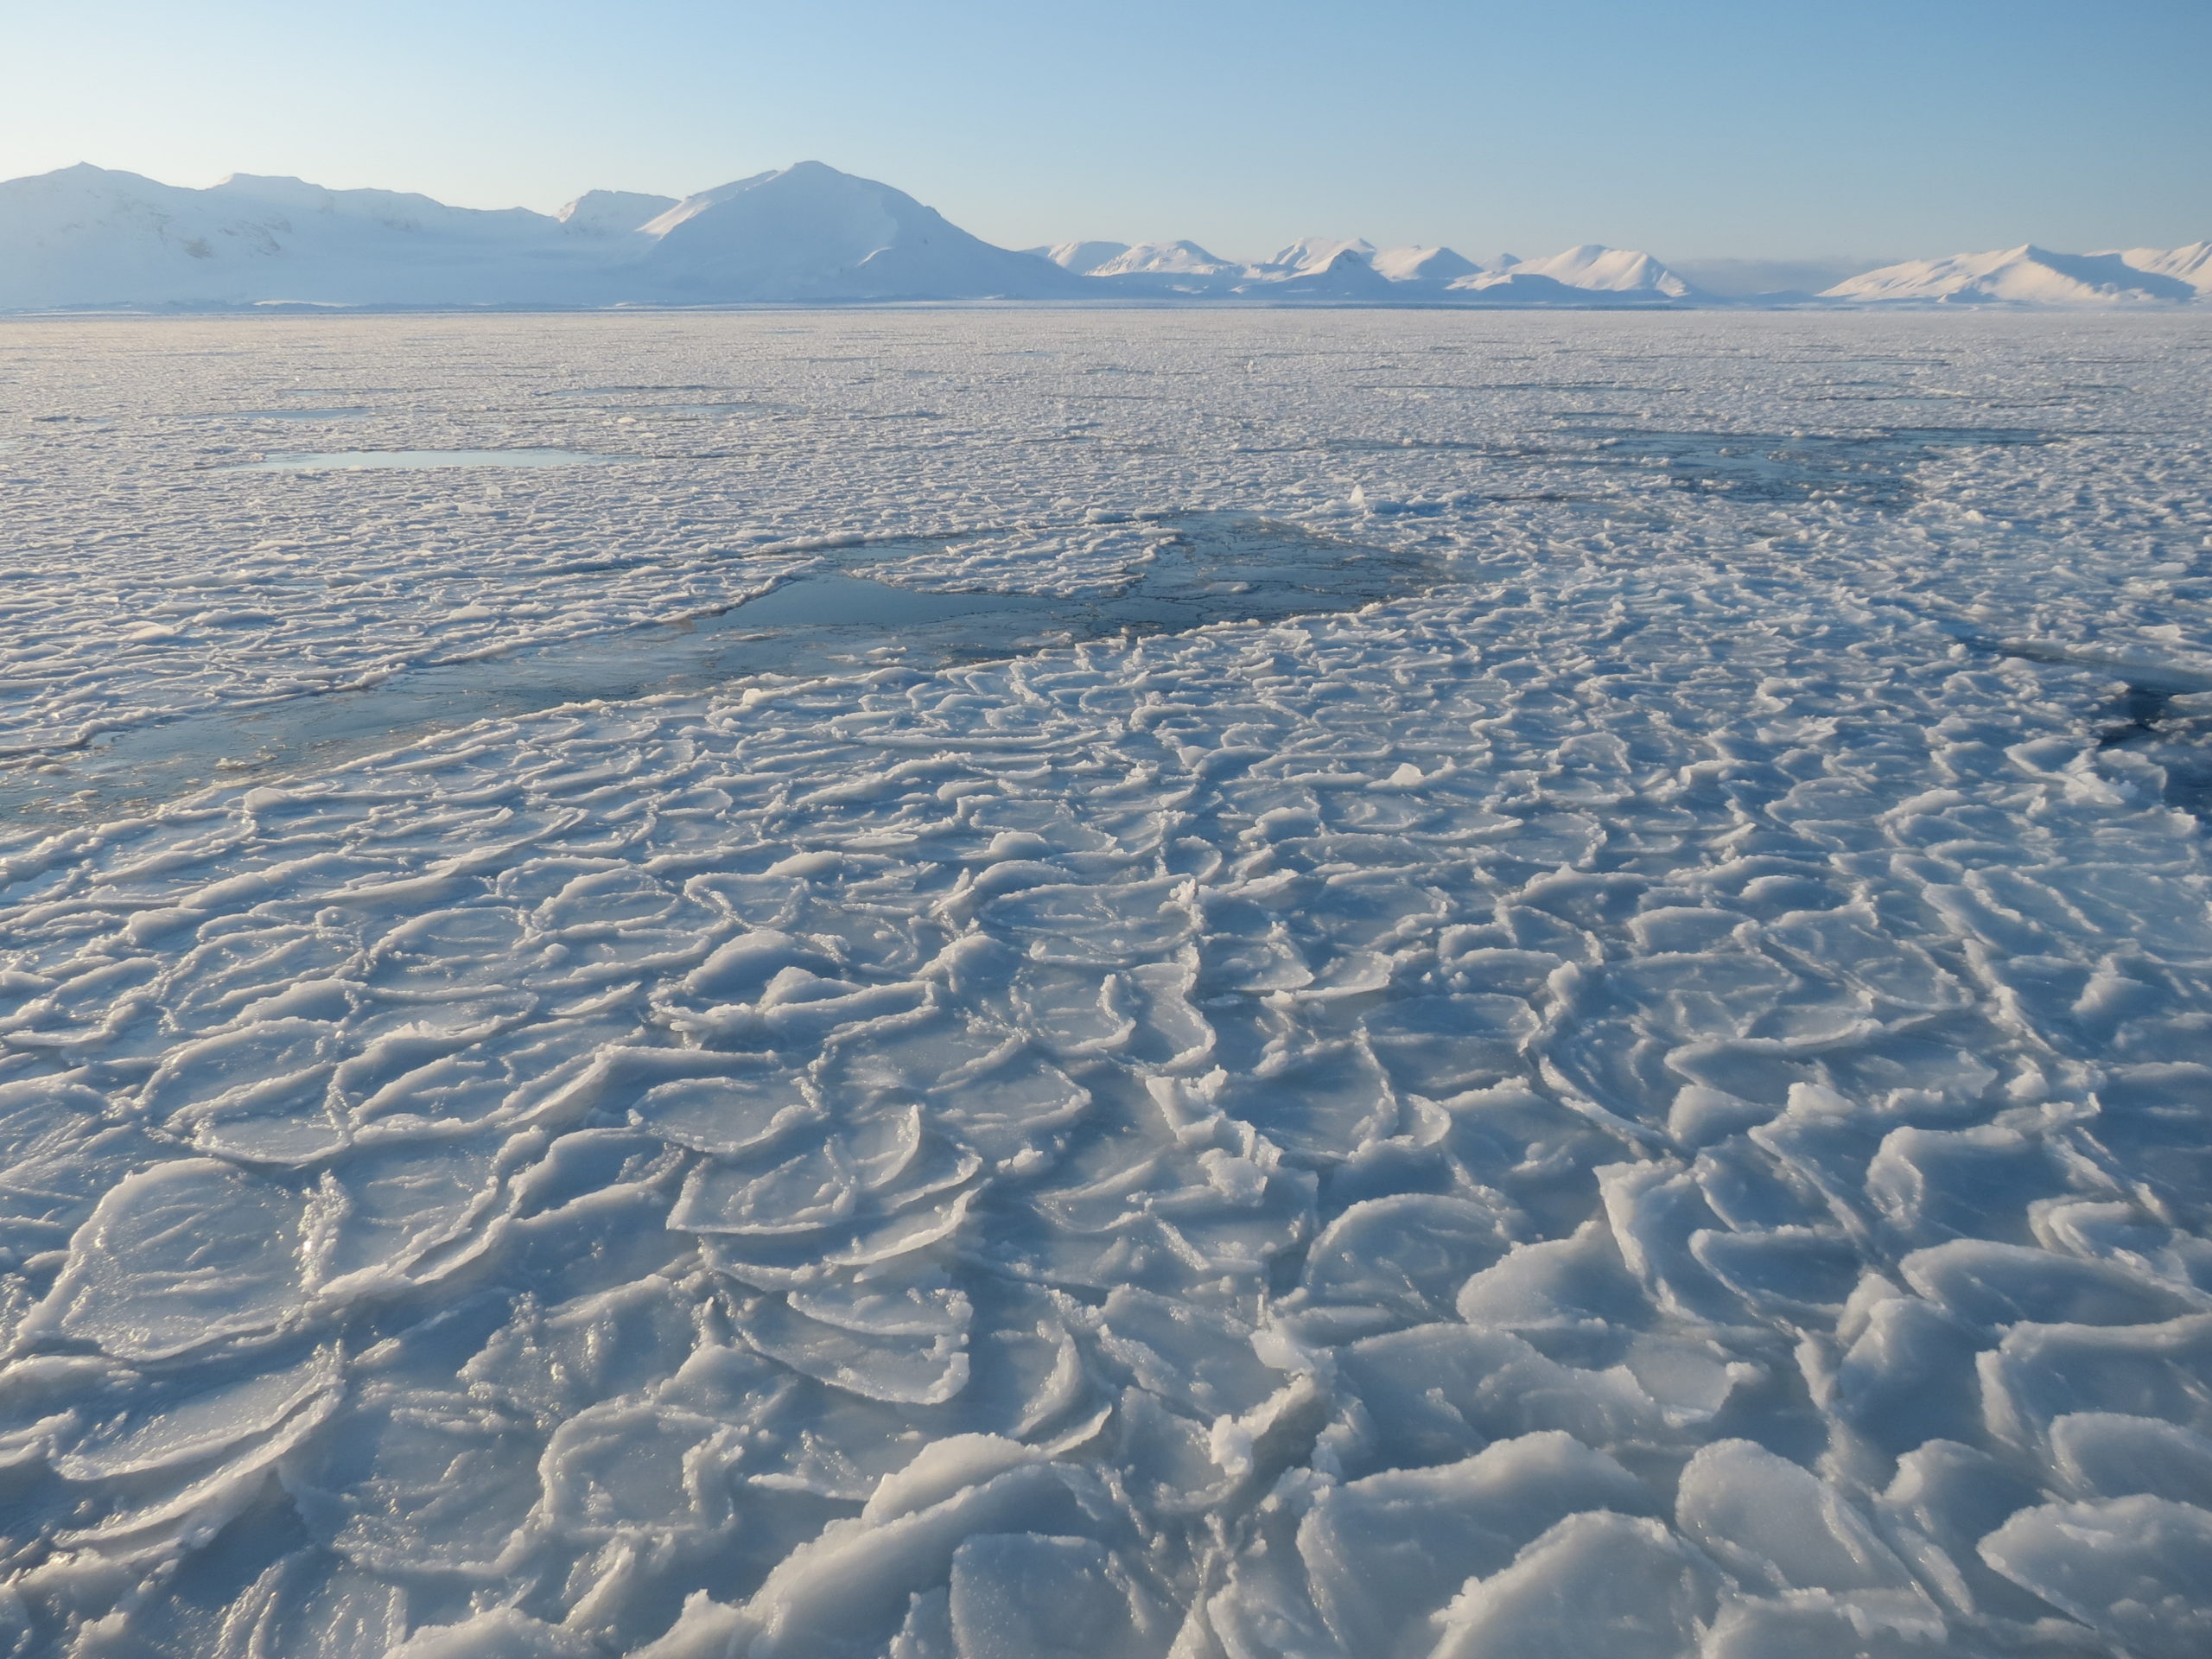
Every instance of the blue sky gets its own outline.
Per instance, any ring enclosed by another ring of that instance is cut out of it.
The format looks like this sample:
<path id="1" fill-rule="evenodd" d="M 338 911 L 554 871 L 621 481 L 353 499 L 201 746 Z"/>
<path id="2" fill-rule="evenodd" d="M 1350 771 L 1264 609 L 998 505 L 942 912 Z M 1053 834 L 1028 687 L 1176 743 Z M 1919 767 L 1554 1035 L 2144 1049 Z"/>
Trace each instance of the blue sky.
<path id="1" fill-rule="evenodd" d="M 678 194 L 807 156 L 899 184 L 981 235 L 1015 246 L 1076 237 L 1188 237 L 1248 257 L 1310 232 L 1534 255 L 1585 240 L 1645 247 L 1669 257 L 1917 256 L 2034 240 L 2064 249 L 2184 242 L 2212 235 L 2212 0 L 1863 0 L 1847 5 L 1726 0 L 1132 0 L 1079 5 L 1005 0 L 559 0 L 193 1 L 0 1 L 0 178 L 85 161 L 200 185 L 233 170 L 296 174 L 328 185 L 413 188 L 463 205 L 550 207 L 594 185 Z"/>

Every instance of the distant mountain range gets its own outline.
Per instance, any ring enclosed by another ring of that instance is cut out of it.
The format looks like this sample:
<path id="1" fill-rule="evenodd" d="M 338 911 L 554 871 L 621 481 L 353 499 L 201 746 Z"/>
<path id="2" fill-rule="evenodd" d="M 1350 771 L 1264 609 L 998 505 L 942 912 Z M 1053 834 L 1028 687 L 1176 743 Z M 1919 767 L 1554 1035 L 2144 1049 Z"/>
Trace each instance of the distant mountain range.
<path id="1" fill-rule="evenodd" d="M 1676 308 L 1714 305 L 2129 307 L 2192 304 L 2212 294 L 2212 244 L 2076 255 L 2025 247 L 1884 266 L 1818 290 L 1719 296 L 1645 253 L 1590 245 L 1540 259 L 1477 261 L 1443 246 L 1376 247 L 1362 239 L 1306 238 L 1255 264 L 1224 258 L 1193 242 L 1074 242 L 1015 252 L 982 242 L 899 190 L 809 161 L 682 199 L 595 189 L 555 213 L 450 207 L 425 196 L 376 190 L 329 190 L 290 178 L 238 175 L 201 190 L 85 165 L 0 183 L 0 311 L 267 308 L 586 307 L 1002 300 L 1044 302 Z"/>

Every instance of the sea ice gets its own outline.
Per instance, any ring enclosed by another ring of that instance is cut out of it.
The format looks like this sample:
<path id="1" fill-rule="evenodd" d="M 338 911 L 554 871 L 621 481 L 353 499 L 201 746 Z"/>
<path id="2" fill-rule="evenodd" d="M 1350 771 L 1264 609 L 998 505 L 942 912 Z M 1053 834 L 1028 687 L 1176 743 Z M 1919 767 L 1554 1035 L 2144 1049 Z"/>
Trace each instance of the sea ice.
<path id="1" fill-rule="evenodd" d="M 990 312 L 11 321 L 0 329 L 0 418 L 10 423 L 0 832 L 0 1654 L 675 1659 L 1174 1659 L 2195 1654 L 2212 1614 L 2212 927 L 2208 339 L 2189 317 Z M 623 466 L 257 470 L 287 399 L 347 417 L 361 453 L 623 454 Z"/>

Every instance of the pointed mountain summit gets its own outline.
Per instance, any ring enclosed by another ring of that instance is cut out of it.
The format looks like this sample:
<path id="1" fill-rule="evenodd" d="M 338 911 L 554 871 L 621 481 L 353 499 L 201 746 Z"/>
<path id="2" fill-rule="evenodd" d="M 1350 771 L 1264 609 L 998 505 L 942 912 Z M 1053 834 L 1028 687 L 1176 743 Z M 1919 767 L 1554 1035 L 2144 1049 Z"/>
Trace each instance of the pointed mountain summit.
<path id="1" fill-rule="evenodd" d="M 1377 250 L 1363 238 L 1348 239 L 1306 237 L 1296 241 L 1254 268 L 1255 273 L 1264 276 L 1286 277 L 1316 274 L 1327 270 L 1343 255 L 1348 252 L 1356 255 L 1363 264 L 1372 258 Z"/>
<path id="2" fill-rule="evenodd" d="M 1243 267 L 1212 253 L 1191 240 L 1142 243 L 1122 250 L 1121 253 L 1095 268 L 1088 274 L 1098 276 L 1154 274 L 1214 276 L 1230 274 L 1242 274 Z"/>
<path id="3" fill-rule="evenodd" d="M 1862 304 L 2002 304 L 2028 306 L 2120 306 L 2195 301 L 2198 289 L 2179 277 L 2139 268 L 2117 254 L 2066 255 L 2024 244 L 2014 248 L 1903 263 L 1862 274 L 1825 290 L 1819 298 Z"/>
<path id="4" fill-rule="evenodd" d="M 1078 291 L 1080 279 L 1033 256 L 985 244 L 901 191 L 812 161 L 762 174 L 687 198 L 641 227 L 655 244 L 630 271 L 639 297 L 707 302 L 1018 298 L 1065 298 Z"/>

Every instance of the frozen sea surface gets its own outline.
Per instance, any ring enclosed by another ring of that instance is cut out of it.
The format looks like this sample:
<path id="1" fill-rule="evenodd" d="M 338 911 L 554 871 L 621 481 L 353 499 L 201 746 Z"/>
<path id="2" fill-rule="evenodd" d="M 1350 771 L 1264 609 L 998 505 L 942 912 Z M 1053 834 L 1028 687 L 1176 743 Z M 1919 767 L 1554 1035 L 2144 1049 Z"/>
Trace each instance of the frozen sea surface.
<path id="1" fill-rule="evenodd" d="M 2190 319 L 951 314 L 14 323 L 0 327 L 0 1654 L 899 1659 L 2124 1655 L 2194 1659 L 2212 1646 L 2212 330 Z M 292 402 L 365 454 L 556 451 L 632 458 L 618 467 L 249 471 L 304 435 Z"/>

